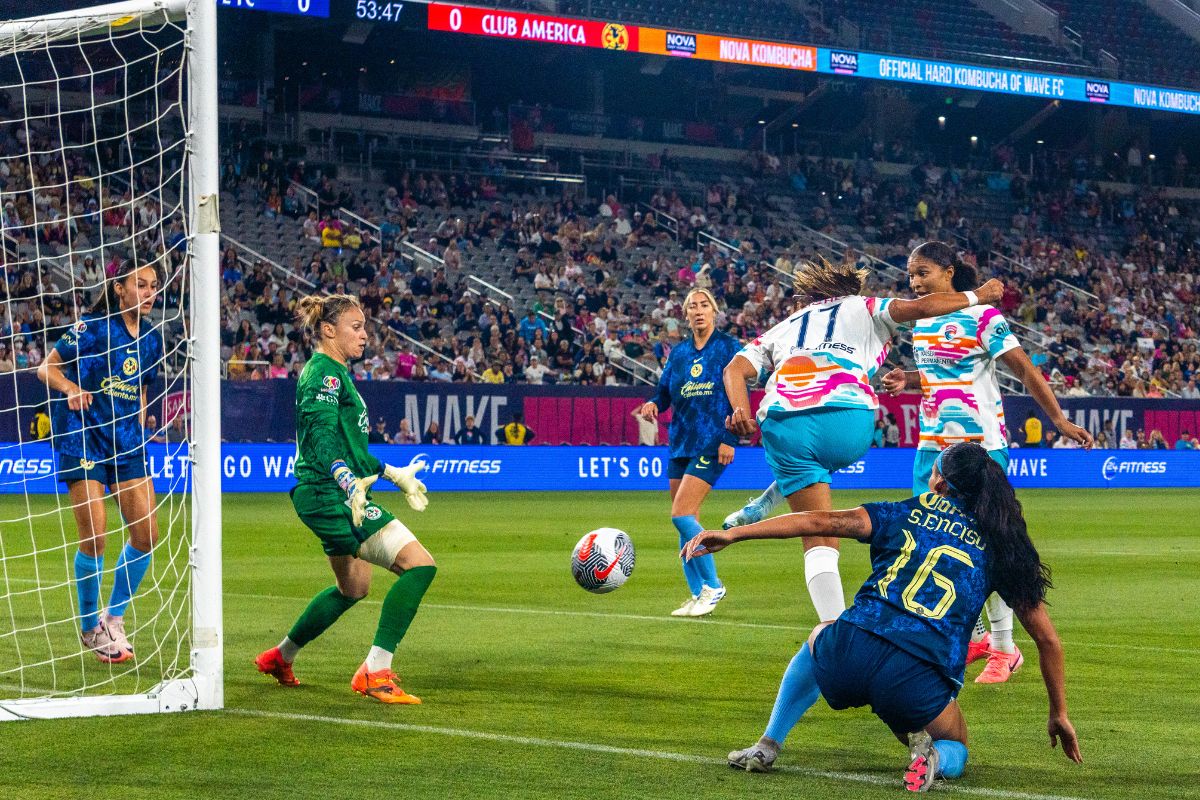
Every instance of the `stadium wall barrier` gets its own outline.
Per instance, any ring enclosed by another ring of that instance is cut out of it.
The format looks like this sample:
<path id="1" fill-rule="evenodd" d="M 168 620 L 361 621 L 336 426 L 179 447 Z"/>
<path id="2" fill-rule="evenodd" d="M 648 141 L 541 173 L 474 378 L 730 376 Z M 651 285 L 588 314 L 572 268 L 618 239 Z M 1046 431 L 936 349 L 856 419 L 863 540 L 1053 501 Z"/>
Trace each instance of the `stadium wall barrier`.
<path id="1" fill-rule="evenodd" d="M 435 419 L 445 437 L 453 437 L 471 414 L 486 436 L 510 419 L 513 411 L 522 411 L 527 425 L 537 433 L 537 444 L 606 445 L 632 445 L 638 443 L 638 423 L 630 413 L 653 394 L 653 387 L 603 387 L 424 383 L 397 381 L 364 381 L 357 383 L 373 422 L 382 416 L 393 433 L 403 417 L 419 435 Z M 267 380 L 263 381 L 225 381 L 222 385 L 222 437 L 229 442 L 294 442 L 294 380 Z M 1060 401 L 1071 420 L 1096 434 L 1111 422 L 1117 438 L 1126 430 L 1160 430 L 1171 444 L 1183 430 L 1200 433 L 1200 402 L 1193 400 L 1158 400 L 1115 397 L 1111 398 L 1064 398 Z M 31 415 L 46 396 L 46 388 L 32 374 L 22 373 L 13 380 L 0 381 L 0 442 L 27 438 Z M 901 447 L 915 447 L 919 431 L 919 394 L 880 398 L 881 404 L 899 422 Z M 1018 396 L 1003 399 L 1007 421 L 1015 434 L 1031 411 L 1042 414 L 1030 397 Z M 186 393 L 174 392 L 165 397 L 156 417 L 163 426 L 182 408 L 186 412 L 191 407 Z M 659 442 L 666 442 L 670 411 L 660 417 Z M 762 394 L 758 391 L 751 396 L 755 405 Z"/>
<path id="2" fill-rule="evenodd" d="M 386 462 L 401 466 L 424 460 L 429 467 L 421 476 L 431 491 L 495 491 L 666 490 L 669 455 L 665 447 L 611 447 L 395 446 L 373 446 L 373 453 Z M 1011 451 L 1009 475 L 1018 488 L 1133 488 L 1200 487 L 1200 452 L 1150 451 L 1096 451 L 1020 449 Z M 286 492 L 293 486 L 294 444 L 225 444 L 222 448 L 222 483 L 224 492 Z M 47 442 L 0 445 L 0 493 L 64 494 L 66 488 L 54 480 L 55 460 Z M 914 449 L 873 449 L 861 460 L 834 475 L 835 489 L 910 489 Z M 187 490 L 190 461 L 184 444 L 149 445 L 149 463 L 158 492 Z M 773 481 L 761 448 L 741 447 L 717 488 L 757 492 Z M 391 485 L 381 481 L 380 490 L 392 491 Z"/>

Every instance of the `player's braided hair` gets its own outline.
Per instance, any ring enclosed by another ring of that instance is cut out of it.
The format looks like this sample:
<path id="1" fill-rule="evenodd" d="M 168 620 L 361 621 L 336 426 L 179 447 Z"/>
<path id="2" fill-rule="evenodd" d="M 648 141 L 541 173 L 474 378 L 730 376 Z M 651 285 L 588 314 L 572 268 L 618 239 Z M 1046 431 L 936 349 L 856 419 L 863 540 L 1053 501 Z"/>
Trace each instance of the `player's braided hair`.
<path id="1" fill-rule="evenodd" d="M 1021 506 L 1003 468 L 977 443 L 959 443 L 945 450 L 938 461 L 939 469 L 949 485 L 948 496 L 961 498 L 976 521 L 991 555 L 989 562 L 989 579 L 992 586 L 1010 606 L 1019 612 L 1031 610 L 1044 601 L 1047 590 L 1052 588 L 1050 568 L 1041 562 L 1039 555 L 1028 534 Z"/>
<path id="2" fill-rule="evenodd" d="M 952 289 L 963 292 L 972 290 L 979 285 L 978 271 L 975 266 L 964 261 L 957 250 L 951 246 L 939 241 L 930 241 L 922 244 L 913 250 L 909 257 L 909 261 L 920 259 L 931 263 L 943 269 L 953 268 L 953 274 L 951 278 Z"/>
<path id="3" fill-rule="evenodd" d="M 157 262 L 138 263 L 132 259 L 127 259 L 121 263 L 115 275 L 105 281 L 103 291 L 90 308 L 89 313 L 111 316 L 121 312 L 120 298 L 117 293 L 116 286 L 122 283 L 141 269 L 150 268 L 154 270 L 156 278 L 161 281 L 161 273 Z"/>
<path id="4" fill-rule="evenodd" d="M 811 301 L 818 301 L 860 294 L 865 286 L 868 272 L 848 262 L 832 263 L 818 255 L 814 260 L 801 262 L 792 279 L 795 294 Z"/>
<path id="5" fill-rule="evenodd" d="M 297 303 L 295 316 L 296 324 L 305 330 L 310 336 L 319 341 L 321 337 L 320 332 L 320 323 L 329 323 L 335 325 L 343 313 L 352 308 L 361 309 L 361 305 L 357 297 L 344 294 L 335 294 L 331 295 L 311 295 L 304 297 Z"/>

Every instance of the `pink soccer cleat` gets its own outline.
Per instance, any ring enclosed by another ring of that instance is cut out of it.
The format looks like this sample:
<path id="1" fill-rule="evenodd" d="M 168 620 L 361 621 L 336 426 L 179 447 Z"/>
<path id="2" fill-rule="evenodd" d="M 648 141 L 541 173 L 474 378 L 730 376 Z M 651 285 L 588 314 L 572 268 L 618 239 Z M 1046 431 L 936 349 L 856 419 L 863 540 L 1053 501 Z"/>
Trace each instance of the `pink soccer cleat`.
<path id="1" fill-rule="evenodd" d="M 1014 652 L 1010 654 L 995 650 L 989 650 L 987 665 L 981 674 L 974 681 L 981 684 L 1004 683 L 1023 665 L 1023 656 L 1018 648 L 1014 647 Z"/>

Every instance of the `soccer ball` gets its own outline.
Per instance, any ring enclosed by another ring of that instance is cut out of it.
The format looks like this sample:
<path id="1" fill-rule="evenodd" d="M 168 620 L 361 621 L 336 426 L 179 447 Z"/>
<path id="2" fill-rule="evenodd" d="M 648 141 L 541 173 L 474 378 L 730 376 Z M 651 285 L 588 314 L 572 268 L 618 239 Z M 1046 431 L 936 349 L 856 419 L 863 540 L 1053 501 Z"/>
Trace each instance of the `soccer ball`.
<path id="1" fill-rule="evenodd" d="M 584 535 L 573 550 L 571 565 L 572 574 L 578 584 L 587 591 L 599 594 L 611 592 L 623 585 L 631 574 L 635 564 L 635 555 L 633 543 L 625 532 L 614 528 L 601 528 Z"/>

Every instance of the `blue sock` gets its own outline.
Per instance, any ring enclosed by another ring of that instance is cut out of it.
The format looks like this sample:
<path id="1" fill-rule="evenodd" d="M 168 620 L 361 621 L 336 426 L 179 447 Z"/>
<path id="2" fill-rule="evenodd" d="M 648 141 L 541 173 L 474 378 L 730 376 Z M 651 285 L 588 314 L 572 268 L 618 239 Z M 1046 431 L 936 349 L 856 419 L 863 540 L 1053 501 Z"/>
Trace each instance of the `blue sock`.
<path id="1" fill-rule="evenodd" d="M 694 558 L 689 562 L 704 587 L 721 588 L 723 584 L 718 580 L 714 557 L 710 554 Z M 681 540 L 681 546 L 696 535 L 702 532 L 704 528 L 695 516 L 686 516 L 682 517 L 672 517 L 672 521 L 680 532 Z"/>
<path id="2" fill-rule="evenodd" d="M 813 659 L 809 646 L 806 642 L 790 663 L 783 677 L 776 701 L 764 735 L 781 745 L 794 726 L 820 696 L 819 690 L 813 669 Z"/>
<path id="3" fill-rule="evenodd" d="M 114 584 L 110 598 L 108 613 L 114 616 L 122 616 L 125 612 L 126 607 L 137 590 L 151 562 L 151 555 L 134 547 L 131 543 L 127 543 L 119 556 L 114 575 Z"/>
<path id="4" fill-rule="evenodd" d="M 695 516 L 673 516 L 671 520 L 679 533 L 680 549 L 697 534 L 704 530 Z M 698 595 L 703 587 L 703 580 L 697 558 L 690 561 L 682 561 L 683 572 L 690 592 L 692 596 Z M 706 557 L 711 559 L 711 555 Z"/>
<path id="5" fill-rule="evenodd" d="M 91 557 L 78 550 L 74 559 L 74 568 L 81 630 L 89 631 L 97 627 L 99 620 L 98 610 L 100 593 L 101 575 L 103 568 L 103 556 Z"/>
<path id="6" fill-rule="evenodd" d="M 961 777 L 968 759 L 968 748 L 962 743 L 952 740 L 938 740 L 933 743 L 939 755 L 939 777 L 953 779 Z"/>

